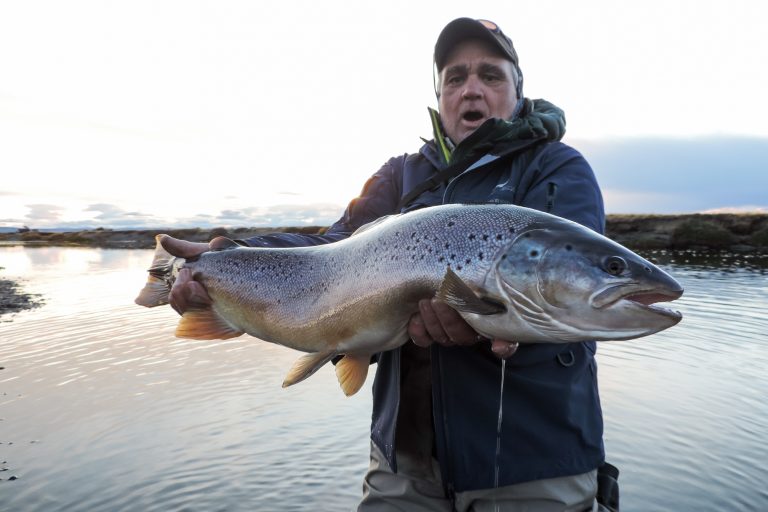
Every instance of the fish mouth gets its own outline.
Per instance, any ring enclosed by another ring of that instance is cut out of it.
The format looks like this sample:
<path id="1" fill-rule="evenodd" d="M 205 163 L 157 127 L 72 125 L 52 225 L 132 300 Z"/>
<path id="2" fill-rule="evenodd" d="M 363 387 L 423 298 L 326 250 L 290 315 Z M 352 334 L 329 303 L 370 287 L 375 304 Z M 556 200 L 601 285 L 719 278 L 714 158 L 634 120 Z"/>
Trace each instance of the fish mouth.
<path id="1" fill-rule="evenodd" d="M 640 288 L 629 283 L 621 283 L 606 287 L 592 295 L 589 300 L 590 304 L 597 309 L 605 309 L 615 305 L 627 305 L 676 320 L 682 319 L 682 314 L 678 311 L 658 304 L 674 301 L 684 294 L 682 288 L 674 289 Z"/>

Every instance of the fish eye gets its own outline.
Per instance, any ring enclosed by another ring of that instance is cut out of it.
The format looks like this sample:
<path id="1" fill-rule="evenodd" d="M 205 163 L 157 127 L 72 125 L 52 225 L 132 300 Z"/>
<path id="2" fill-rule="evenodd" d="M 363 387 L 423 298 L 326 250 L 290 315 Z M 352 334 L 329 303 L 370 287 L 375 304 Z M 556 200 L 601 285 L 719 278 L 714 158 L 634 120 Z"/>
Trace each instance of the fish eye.
<path id="1" fill-rule="evenodd" d="M 628 266 L 625 260 L 618 256 L 611 256 L 606 258 L 604 262 L 604 270 L 611 275 L 615 276 L 619 276 L 626 270 Z"/>

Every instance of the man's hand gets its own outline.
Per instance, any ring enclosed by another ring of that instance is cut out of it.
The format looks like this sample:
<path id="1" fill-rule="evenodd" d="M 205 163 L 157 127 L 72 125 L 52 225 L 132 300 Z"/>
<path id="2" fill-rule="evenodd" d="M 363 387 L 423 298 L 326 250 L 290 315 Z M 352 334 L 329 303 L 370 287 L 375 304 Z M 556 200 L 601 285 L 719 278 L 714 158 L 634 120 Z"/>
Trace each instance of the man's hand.
<path id="1" fill-rule="evenodd" d="M 460 345 L 470 345 L 485 339 L 481 336 L 452 308 L 443 302 L 433 298 L 419 300 L 419 313 L 414 314 L 409 321 L 408 334 L 416 345 L 426 347 L 435 342 L 445 346 Z M 512 356 L 517 349 L 518 343 L 509 341 L 494 339 L 491 348 L 494 354 L 503 359 Z"/>
<path id="2" fill-rule="evenodd" d="M 173 285 L 169 295 L 170 304 L 180 315 L 190 308 L 207 306 L 213 303 L 203 285 L 193 279 L 191 269 L 181 269 Z M 159 240 L 164 249 L 175 256 L 188 259 L 198 256 L 214 247 L 214 241 L 210 243 L 194 242 L 178 239 L 165 235 Z"/>

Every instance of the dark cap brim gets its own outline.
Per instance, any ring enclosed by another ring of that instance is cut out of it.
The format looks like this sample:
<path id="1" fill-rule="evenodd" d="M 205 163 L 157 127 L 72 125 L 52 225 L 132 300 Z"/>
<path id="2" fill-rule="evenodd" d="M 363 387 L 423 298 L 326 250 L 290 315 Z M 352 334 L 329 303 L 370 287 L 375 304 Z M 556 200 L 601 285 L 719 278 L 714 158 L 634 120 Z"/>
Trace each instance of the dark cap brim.
<path id="1" fill-rule="evenodd" d="M 458 43 L 470 39 L 479 39 L 487 42 L 499 51 L 500 55 L 513 62 L 517 65 L 517 55 L 510 53 L 510 49 L 506 48 L 499 39 L 499 37 L 506 37 L 499 33 L 499 36 L 495 35 L 479 21 L 471 18 L 459 18 L 450 22 L 441 32 L 435 45 L 434 58 L 438 71 L 442 70 L 450 53 Z M 515 52 L 512 48 L 511 52 Z"/>

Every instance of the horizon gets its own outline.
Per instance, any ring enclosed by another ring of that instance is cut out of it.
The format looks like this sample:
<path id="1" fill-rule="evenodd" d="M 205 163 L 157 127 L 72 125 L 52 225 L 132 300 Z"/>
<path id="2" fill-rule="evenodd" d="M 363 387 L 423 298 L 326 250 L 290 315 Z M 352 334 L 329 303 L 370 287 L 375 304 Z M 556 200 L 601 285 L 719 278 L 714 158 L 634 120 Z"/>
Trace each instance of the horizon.
<path id="1" fill-rule="evenodd" d="M 320 4 L 296 0 L 266 7 L 241 0 L 218 6 L 198 1 L 136 2 L 128 6 L 116 1 L 77 0 L 66 4 L 45 0 L 34 4 L 17 3 L 0 6 L 0 44 L 18 49 L 0 56 L 5 73 L 0 88 L 0 137 L 7 143 L 0 155 L 0 227 L 144 229 L 162 224 L 175 228 L 322 226 L 335 222 L 369 177 L 391 156 L 418 150 L 420 136 L 431 137 L 426 107 L 435 107 L 431 63 L 434 40 L 446 22 L 461 16 L 493 19 L 514 41 L 525 78 L 525 96 L 550 100 L 565 110 L 569 127 L 564 142 L 578 149 L 592 166 L 602 188 L 608 214 L 673 214 L 712 211 L 768 211 L 768 127 L 759 114 L 768 111 L 768 68 L 753 64 L 762 61 L 763 28 L 768 6 L 746 0 L 666 3 L 660 0 L 634 5 L 597 0 L 575 4 L 555 1 L 516 7 L 514 13 L 500 0 L 469 6 L 457 1 L 442 2 L 438 14 L 430 4 L 349 5 L 337 0 Z M 529 21 L 547 18 L 547 28 Z"/>

